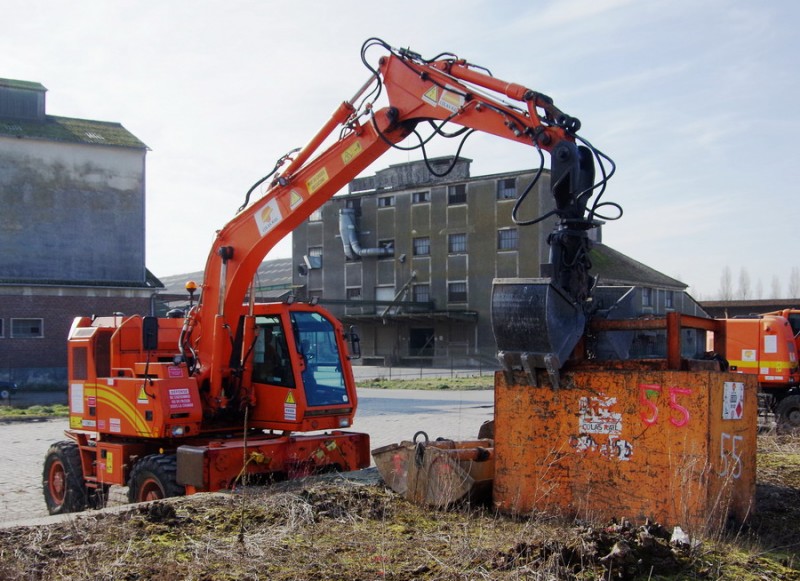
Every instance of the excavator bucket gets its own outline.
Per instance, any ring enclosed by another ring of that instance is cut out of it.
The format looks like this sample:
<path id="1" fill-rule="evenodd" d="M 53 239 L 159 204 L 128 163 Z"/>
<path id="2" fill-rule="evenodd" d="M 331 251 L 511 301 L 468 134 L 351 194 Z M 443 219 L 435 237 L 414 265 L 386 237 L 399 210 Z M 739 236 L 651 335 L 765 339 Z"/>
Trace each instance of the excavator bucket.
<path id="1" fill-rule="evenodd" d="M 432 442 L 420 442 L 405 441 L 375 449 L 371 454 L 386 485 L 409 500 L 418 504 L 442 508 L 461 501 L 482 502 L 490 498 L 492 480 L 494 476 L 494 463 L 493 442 L 489 440 L 463 441 L 439 440 Z"/>
<path id="2" fill-rule="evenodd" d="M 586 319 L 581 308 L 547 278 L 529 279 L 495 279 L 492 292 L 492 324 L 498 348 L 498 354 L 505 368 L 522 366 L 530 376 L 535 377 L 531 370 L 536 368 L 547 369 L 551 376 L 557 378 L 559 370 L 566 361 L 583 335 Z"/>

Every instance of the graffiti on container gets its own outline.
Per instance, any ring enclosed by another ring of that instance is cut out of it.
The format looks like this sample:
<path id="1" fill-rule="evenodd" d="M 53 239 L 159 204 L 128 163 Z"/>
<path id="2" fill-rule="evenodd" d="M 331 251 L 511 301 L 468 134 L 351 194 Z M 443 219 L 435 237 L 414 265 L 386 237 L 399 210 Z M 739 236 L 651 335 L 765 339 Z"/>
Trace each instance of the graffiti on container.
<path id="1" fill-rule="evenodd" d="M 610 410 L 617 402 L 617 397 L 581 397 L 579 400 L 579 429 L 582 434 L 606 434 L 617 435 L 621 433 L 622 427 L 622 417 L 620 413 Z"/>
<path id="2" fill-rule="evenodd" d="M 639 384 L 639 401 L 643 409 L 641 410 L 640 415 L 642 421 L 645 425 L 650 426 L 654 425 L 658 422 L 659 416 L 659 400 L 663 391 L 662 386 L 657 384 Z M 669 400 L 668 405 L 670 412 L 669 422 L 676 427 L 683 427 L 687 425 L 690 419 L 690 414 L 689 410 L 678 402 L 678 397 L 692 395 L 691 388 L 686 388 L 674 386 L 668 386 L 667 391 Z"/>
<path id="3" fill-rule="evenodd" d="M 570 444 L 578 452 L 587 453 L 596 453 L 606 458 L 625 461 L 629 460 L 633 452 L 632 444 L 619 437 L 623 429 L 622 414 L 612 410 L 617 403 L 617 397 L 580 397 L 579 402 L 579 435 L 570 437 Z"/>
<path id="4" fill-rule="evenodd" d="M 740 478 L 743 468 L 740 452 L 740 445 L 744 438 L 743 436 L 733 435 L 728 433 L 722 432 L 720 449 L 721 463 L 720 477 L 732 477 L 734 480 Z"/>

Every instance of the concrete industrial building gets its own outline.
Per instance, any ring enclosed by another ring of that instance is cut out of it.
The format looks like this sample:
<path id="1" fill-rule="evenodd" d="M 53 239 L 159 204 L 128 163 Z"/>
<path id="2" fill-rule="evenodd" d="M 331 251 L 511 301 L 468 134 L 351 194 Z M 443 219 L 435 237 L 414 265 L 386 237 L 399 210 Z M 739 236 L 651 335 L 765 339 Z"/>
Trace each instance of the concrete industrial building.
<path id="1" fill-rule="evenodd" d="M 536 177 L 533 169 L 471 178 L 469 159 L 438 158 L 429 161 L 437 174 L 454 162 L 453 169 L 445 177 L 436 177 L 422 161 L 398 164 L 351 182 L 347 195 L 336 196 L 293 232 L 294 286 L 300 298 L 317 298 L 347 324 L 358 324 L 364 363 L 388 365 L 494 365 L 496 349 L 490 314 L 492 280 L 496 278 L 539 278 L 541 263 L 548 261 L 547 235 L 553 230 L 553 217 L 531 226 L 518 226 L 512 219 L 512 209 Z M 597 240 L 591 255 L 594 273 L 604 285 L 633 286 L 635 313 L 662 313 L 671 309 L 702 316 L 702 309 L 685 293 L 686 285 L 612 250 Z M 520 203 L 519 218 L 525 221 L 542 215 L 552 208 L 548 175 L 545 171 Z M 657 335 L 640 334 L 632 353 L 638 357 L 660 352 L 663 341 Z"/>
<path id="2" fill-rule="evenodd" d="M 0 79 L 0 246 L 3 250 L 0 267 L 0 379 L 11 379 L 22 385 L 66 385 L 66 337 L 74 316 L 149 312 L 154 291 L 163 285 L 145 269 L 145 161 L 147 146 L 120 124 L 46 115 L 45 87 L 35 82 Z"/>

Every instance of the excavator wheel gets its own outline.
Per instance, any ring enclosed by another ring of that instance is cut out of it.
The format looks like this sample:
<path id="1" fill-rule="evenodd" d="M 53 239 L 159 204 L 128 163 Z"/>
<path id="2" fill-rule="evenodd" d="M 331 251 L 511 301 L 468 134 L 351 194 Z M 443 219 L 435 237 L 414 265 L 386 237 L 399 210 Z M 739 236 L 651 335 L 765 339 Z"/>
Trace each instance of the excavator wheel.
<path id="1" fill-rule="evenodd" d="M 145 457 L 136 463 L 130 474 L 128 498 L 131 503 L 151 501 L 170 497 L 181 496 L 185 494 L 185 488 L 176 483 L 177 464 L 176 455 L 153 454 Z"/>
<path id="2" fill-rule="evenodd" d="M 48 512 L 52 515 L 83 511 L 87 506 L 87 493 L 82 472 L 80 453 L 77 443 L 70 441 L 63 441 L 51 445 L 46 455 L 43 474 L 43 490 Z"/>
<path id="3" fill-rule="evenodd" d="M 800 432 L 800 395 L 791 395 L 781 400 L 778 405 L 776 411 L 777 426 L 779 431 L 784 432 Z"/>

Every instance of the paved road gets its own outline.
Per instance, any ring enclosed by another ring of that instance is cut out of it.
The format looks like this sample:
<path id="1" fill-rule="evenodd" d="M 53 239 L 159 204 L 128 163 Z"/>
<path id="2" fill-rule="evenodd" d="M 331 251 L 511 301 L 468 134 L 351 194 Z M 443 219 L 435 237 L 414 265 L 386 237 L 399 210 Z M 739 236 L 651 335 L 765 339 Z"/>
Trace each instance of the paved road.
<path id="1" fill-rule="evenodd" d="M 416 431 L 424 429 L 432 440 L 439 437 L 457 439 L 474 439 L 482 422 L 493 416 L 493 391 L 431 391 L 360 389 L 359 391 L 359 406 L 353 430 L 370 433 L 372 449 L 403 440 L 410 440 Z M 51 443 L 64 439 L 63 432 L 69 426 L 65 419 L 40 422 L 0 423 L 0 521 L 22 521 L 47 515 L 42 494 L 42 467 L 44 455 Z"/>

